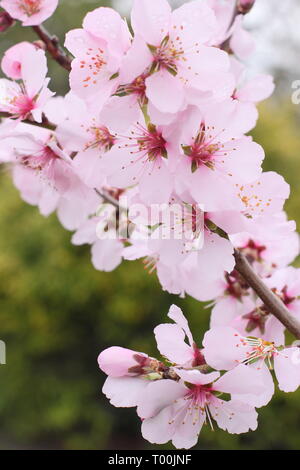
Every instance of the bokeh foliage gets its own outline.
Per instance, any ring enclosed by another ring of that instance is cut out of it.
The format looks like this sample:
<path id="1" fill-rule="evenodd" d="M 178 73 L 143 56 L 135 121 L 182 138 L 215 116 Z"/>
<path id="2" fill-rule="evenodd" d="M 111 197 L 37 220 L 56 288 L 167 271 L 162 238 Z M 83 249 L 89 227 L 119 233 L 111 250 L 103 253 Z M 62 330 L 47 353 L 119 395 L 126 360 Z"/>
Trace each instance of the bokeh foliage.
<path id="1" fill-rule="evenodd" d="M 39 215 L 37 209 L 23 203 L 11 183 L 8 170 L 2 167 L 0 190 L 0 337 L 7 345 L 7 366 L 0 366 L 0 448 L 127 449 L 145 449 L 151 447 L 140 438 L 139 423 L 134 411 L 112 408 L 100 392 L 105 377 L 98 370 L 96 359 L 99 352 L 107 346 L 115 344 L 157 355 L 152 330 L 159 323 L 164 321 L 170 304 L 176 302 L 188 316 L 196 340 L 200 341 L 209 321 L 209 310 L 191 298 L 180 299 L 162 292 L 155 275 L 149 276 L 140 262 L 124 264 L 112 273 L 96 272 L 91 265 L 89 247 L 73 247 L 70 243 L 70 234 L 61 227 L 54 215 L 46 219 Z M 300 164 L 299 118 L 298 107 L 288 104 L 288 98 L 279 97 L 261 107 L 261 118 L 254 134 L 257 141 L 264 146 L 267 156 L 265 169 L 279 170 L 292 185 L 292 197 L 287 206 L 289 216 L 300 222 L 300 188 L 298 179 Z M 217 429 L 213 433 L 207 426 L 202 432 L 198 447 L 202 449 L 298 449 L 300 442 L 300 391 L 293 394 L 278 393 L 272 404 L 260 410 L 259 428 L 256 432 L 240 436 L 229 435 Z M 50 28 L 63 39 L 63 31 L 79 26 L 83 13 L 98 5 L 93 1 L 82 2 L 66 0 L 62 2 L 57 14 L 47 23 Z M 14 42 L 34 38 L 30 31 L 16 27 L 1 40 L 2 51 Z M 53 89 L 60 92 L 67 91 L 65 72 L 52 63 Z"/>

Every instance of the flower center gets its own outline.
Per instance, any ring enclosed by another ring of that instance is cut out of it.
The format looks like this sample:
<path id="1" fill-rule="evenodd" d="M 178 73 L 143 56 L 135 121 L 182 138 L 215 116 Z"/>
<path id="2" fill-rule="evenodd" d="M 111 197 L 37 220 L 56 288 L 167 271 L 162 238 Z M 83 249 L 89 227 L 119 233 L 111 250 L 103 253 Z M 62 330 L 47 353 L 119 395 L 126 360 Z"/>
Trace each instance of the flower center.
<path id="1" fill-rule="evenodd" d="M 209 409 L 209 405 L 213 398 L 213 391 L 211 383 L 210 385 L 189 385 L 189 391 L 186 395 L 184 399 L 189 401 L 188 409 L 187 412 L 193 415 L 193 425 L 196 425 L 199 419 L 203 420 L 203 416 L 205 418 L 205 422 L 209 423 L 212 429 L 213 429 L 212 419 L 211 414 Z"/>
<path id="2" fill-rule="evenodd" d="M 23 155 L 20 158 L 20 163 L 26 167 L 29 168 L 33 170 L 41 171 L 51 162 L 58 158 L 59 158 L 50 147 L 46 146 L 39 152 L 35 154 Z"/>
<path id="3" fill-rule="evenodd" d="M 242 362 L 245 364 L 249 364 L 259 359 L 267 360 L 270 368 L 272 368 L 271 361 L 274 355 L 279 355 L 278 351 L 273 342 L 266 341 L 260 338 L 240 337 L 240 344 L 247 347 L 250 346 L 251 350 L 246 352 L 247 358 Z M 236 336 L 240 336 L 237 333 Z"/>
<path id="4" fill-rule="evenodd" d="M 130 154 L 132 155 L 137 152 L 142 153 L 142 157 L 146 156 L 148 161 L 156 161 L 157 159 L 162 157 L 167 158 L 166 142 L 162 135 L 153 124 L 149 124 L 147 129 L 142 126 L 138 124 L 136 127 L 136 132 L 132 131 L 132 136 L 128 138 L 132 143 L 133 139 L 135 142 L 130 145 L 126 145 L 127 147 L 131 147 L 136 149 L 136 151 L 131 151 Z"/>
<path id="5" fill-rule="evenodd" d="M 88 128 L 87 127 L 87 132 L 91 135 L 91 139 L 86 145 L 86 149 L 91 148 L 100 148 L 101 150 L 108 151 L 112 148 L 115 142 L 115 137 L 111 134 L 110 133 L 107 127 L 103 126 L 92 126 Z"/>
<path id="6" fill-rule="evenodd" d="M 267 319 L 268 318 L 270 314 L 269 312 L 263 304 L 261 307 L 257 307 L 251 312 L 247 314 L 243 315 L 243 317 L 241 318 L 248 320 L 246 328 L 246 331 L 249 332 L 249 333 L 257 328 L 260 330 L 261 334 L 265 334 L 265 326 Z"/>
<path id="7" fill-rule="evenodd" d="M 136 95 L 140 102 L 142 106 L 147 103 L 146 90 L 146 86 L 145 81 L 147 77 L 147 75 L 142 75 L 138 77 L 132 82 L 132 83 L 124 85 L 120 85 L 117 90 L 115 94 L 117 96 L 121 97 L 133 94 Z"/>
<path id="8" fill-rule="evenodd" d="M 207 135 L 207 130 L 210 128 L 206 128 L 204 124 L 201 124 L 199 131 L 196 137 L 197 138 L 193 138 L 193 142 L 191 146 L 181 145 L 185 155 L 190 158 L 191 162 L 191 166 L 192 172 L 196 171 L 201 165 L 205 165 L 213 170 L 215 166 L 215 158 L 219 156 L 224 156 L 228 155 L 221 150 L 225 146 L 218 142 L 214 142 L 215 138 L 211 134 Z"/>
<path id="9" fill-rule="evenodd" d="M 273 288 L 271 289 L 275 295 L 279 297 L 280 299 L 287 307 L 296 300 L 297 300 L 297 297 L 293 296 L 291 296 L 288 292 L 288 286 L 286 285 L 280 290 L 276 289 L 278 288 Z"/>
<path id="10" fill-rule="evenodd" d="M 253 240 L 249 240 L 246 246 L 240 248 L 243 252 L 247 258 L 250 263 L 252 263 L 255 261 L 261 262 L 262 260 L 261 253 L 266 250 L 266 246 L 256 244 Z"/>
<path id="11" fill-rule="evenodd" d="M 184 50 L 181 42 L 178 37 L 177 43 L 173 40 L 167 35 L 158 47 L 153 46 L 148 44 L 148 46 L 153 56 L 153 62 L 150 70 L 150 74 L 158 71 L 162 68 L 166 69 L 173 75 L 177 75 L 178 70 L 177 66 L 180 59 L 183 59 Z"/>
<path id="12" fill-rule="evenodd" d="M 19 6 L 20 8 L 27 16 L 31 16 L 40 12 L 42 0 L 20 0 L 19 2 Z"/>
<path id="13" fill-rule="evenodd" d="M 12 110 L 10 112 L 17 117 L 21 117 L 22 119 L 26 119 L 34 108 L 35 106 L 34 101 L 25 94 L 21 93 L 21 94 L 15 96 L 8 101 L 10 109 Z"/>

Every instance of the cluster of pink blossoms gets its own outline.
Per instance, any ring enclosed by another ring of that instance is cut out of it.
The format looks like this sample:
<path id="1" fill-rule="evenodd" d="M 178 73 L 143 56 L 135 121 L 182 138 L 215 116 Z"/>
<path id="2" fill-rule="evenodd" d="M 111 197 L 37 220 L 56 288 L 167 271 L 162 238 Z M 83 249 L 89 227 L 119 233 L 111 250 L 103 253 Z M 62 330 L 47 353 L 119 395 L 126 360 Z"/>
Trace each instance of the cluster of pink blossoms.
<path id="1" fill-rule="evenodd" d="M 243 27 L 243 17 L 254 1 L 194 0 L 173 11 L 166 0 L 134 0 L 131 16 L 132 34 L 125 20 L 113 9 L 100 7 L 85 16 L 82 27 L 67 33 L 65 46 L 73 56 L 70 75 L 70 91 L 65 97 L 55 96 L 49 89 L 46 54 L 39 44 L 20 43 L 6 51 L 1 64 L 5 79 L 0 79 L 0 113 L 4 119 L 0 125 L 0 161 L 11 166 L 14 183 L 25 201 L 36 206 L 45 217 L 55 211 L 63 226 L 73 232 L 72 244 L 92 246 L 92 262 L 97 270 L 112 271 L 124 260 L 142 259 L 151 272 L 156 271 L 163 290 L 182 296 L 188 294 L 201 301 L 213 300 L 211 328 L 204 337 L 202 350 L 195 345 L 185 319 L 179 309 L 173 306 L 169 315 L 176 324 L 157 326 L 155 333 L 160 353 L 168 359 L 170 367 L 146 355 L 115 347 L 104 351 L 99 358 L 100 368 L 109 375 L 103 390 L 114 406 L 137 406 L 144 437 L 151 442 L 162 443 L 171 440 L 175 446 L 187 448 L 195 445 L 202 425 L 216 421 L 219 427 L 231 433 L 247 432 L 257 426 L 256 408 L 267 404 L 275 391 L 270 371 L 274 368 L 279 387 L 286 392 L 294 391 L 300 385 L 300 367 L 296 347 L 285 347 L 285 327 L 275 318 L 235 269 L 234 248 L 240 249 L 256 271 L 296 318 L 300 316 L 300 271 L 289 266 L 300 251 L 294 222 L 288 221 L 282 206 L 289 195 L 289 186 L 278 173 L 261 171 L 265 152 L 248 134 L 257 123 L 257 104 L 271 95 L 274 85 L 271 76 L 261 75 L 250 78 L 242 61 L 253 52 L 253 39 Z M 58 0 L 3 0 L 0 4 L 12 18 L 22 21 L 25 26 L 39 24 L 52 14 Z M 165 223 L 164 213 L 175 204 L 187 215 L 180 219 L 180 225 L 191 227 L 187 234 L 179 237 L 161 235 L 162 225 L 172 235 L 179 219 Z M 128 205 L 126 221 L 118 236 L 112 236 L 110 221 L 121 212 L 124 199 Z M 131 209 L 137 205 L 145 209 L 142 215 Z M 155 218 L 148 214 L 156 209 Z"/>
<path id="2" fill-rule="evenodd" d="M 257 408 L 264 406 L 270 401 L 274 393 L 274 384 L 270 370 L 274 369 L 279 388 L 286 392 L 296 391 L 300 384 L 300 359 L 298 347 L 278 347 L 272 342 L 251 336 L 244 336 L 231 326 L 214 326 L 205 334 L 201 349 L 195 343 L 187 322 L 181 310 L 173 304 L 168 315 L 174 324 L 161 324 L 154 329 L 158 350 L 171 366 L 141 353 L 118 347 L 108 348 L 99 355 L 98 361 L 100 367 L 108 376 L 102 390 L 113 405 L 119 407 L 137 407 L 137 412 L 142 421 L 142 436 L 152 443 L 162 444 L 171 441 L 178 448 L 189 448 L 195 445 L 203 425 L 208 423 L 213 428 L 215 420 L 218 427 L 233 434 L 244 433 L 257 428 Z"/>

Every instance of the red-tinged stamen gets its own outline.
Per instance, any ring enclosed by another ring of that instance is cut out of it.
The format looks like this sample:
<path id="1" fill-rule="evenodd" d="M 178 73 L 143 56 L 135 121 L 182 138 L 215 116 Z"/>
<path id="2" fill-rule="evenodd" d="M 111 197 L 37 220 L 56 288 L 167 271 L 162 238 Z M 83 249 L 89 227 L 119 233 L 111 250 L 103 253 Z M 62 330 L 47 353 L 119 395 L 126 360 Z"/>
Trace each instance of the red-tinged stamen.
<path id="1" fill-rule="evenodd" d="M 225 273 L 225 278 L 227 283 L 227 287 L 225 291 L 225 295 L 228 295 L 233 297 L 237 299 L 242 299 L 243 296 L 248 296 L 249 294 L 249 286 L 239 274 L 235 269 L 232 273 Z"/>
<path id="2" fill-rule="evenodd" d="M 251 348 L 250 350 L 246 351 L 246 355 L 245 359 L 239 362 L 246 364 L 251 364 L 259 361 L 266 362 L 267 366 L 272 370 L 273 369 L 272 360 L 275 356 L 282 355 L 287 358 L 284 354 L 284 352 L 279 350 L 275 345 L 275 343 L 264 340 L 260 338 L 248 337 L 243 337 L 236 333 L 234 336 L 237 338 L 237 342 L 236 347 L 242 347 Z M 258 369 L 262 368 L 261 367 L 260 363 L 258 363 Z"/>
<path id="3" fill-rule="evenodd" d="M 177 67 L 178 61 L 184 56 L 184 51 L 182 43 L 178 36 L 178 40 L 173 40 L 168 36 L 166 36 L 161 43 L 159 47 L 155 47 L 149 46 L 150 49 L 153 55 L 153 62 L 152 71 L 157 71 L 164 68 L 175 74 L 177 73 Z"/>
<path id="4" fill-rule="evenodd" d="M 247 314 L 243 315 L 242 319 L 248 320 L 246 327 L 246 331 L 250 333 L 252 331 L 258 328 L 261 334 L 265 334 L 265 326 L 266 322 L 269 317 L 270 314 L 266 307 L 262 305 L 263 306 L 257 307 L 252 311 Z"/>
<path id="5" fill-rule="evenodd" d="M 160 131 L 158 131 L 154 125 L 149 124 L 147 129 L 139 123 L 137 123 L 132 131 L 130 136 L 119 136 L 122 140 L 117 148 L 122 149 L 128 149 L 128 163 L 121 168 L 123 170 L 127 169 L 132 165 L 139 163 L 142 163 L 142 167 L 138 170 L 136 175 L 132 177 L 132 184 L 136 184 L 146 171 L 150 176 L 155 169 L 160 170 L 162 165 L 162 157 L 167 158 L 166 142 Z"/>
<path id="6" fill-rule="evenodd" d="M 40 171 L 44 170 L 47 167 L 55 160 L 59 158 L 51 148 L 46 146 L 38 152 L 34 154 L 23 155 L 17 158 L 22 165 L 33 170 Z"/>
<path id="7" fill-rule="evenodd" d="M 106 126 L 97 126 L 96 124 L 87 128 L 86 130 L 89 135 L 90 139 L 86 145 L 86 149 L 93 148 L 98 148 L 106 152 L 110 150 L 114 145 L 116 140 L 115 136 L 111 134 Z"/>
<path id="8" fill-rule="evenodd" d="M 115 94 L 117 96 L 132 95 L 136 95 L 137 98 L 142 106 L 147 102 L 146 93 L 146 86 L 145 81 L 147 77 L 147 75 L 143 74 L 145 75 L 138 76 L 132 83 L 119 86 Z"/>
<path id="9" fill-rule="evenodd" d="M 217 134 L 214 133 L 215 129 L 214 127 L 207 126 L 203 123 L 201 123 L 197 136 L 192 139 L 193 141 L 191 145 L 182 145 L 182 148 L 186 156 L 191 160 L 192 170 L 194 173 L 200 166 L 205 165 L 212 169 L 216 169 L 225 162 L 225 159 L 231 152 L 237 150 L 234 148 L 229 148 L 222 143 L 219 139 L 220 135 L 226 130 L 224 129 Z"/>
<path id="10" fill-rule="evenodd" d="M 186 424 L 186 419 L 190 421 L 192 416 L 192 424 L 195 426 L 198 422 L 211 425 L 210 426 L 213 431 L 212 415 L 213 416 L 211 409 L 213 407 L 215 414 L 218 415 L 218 410 L 222 408 L 222 414 L 226 415 L 229 420 L 233 419 L 234 413 L 229 410 L 224 406 L 226 402 L 215 396 L 219 392 L 214 388 L 213 384 L 202 385 L 186 384 L 188 391 L 181 401 L 175 399 L 173 403 L 176 407 L 176 411 L 169 422 L 169 425 L 179 427 Z M 180 406 L 178 406 L 180 402 Z"/>
<path id="11" fill-rule="evenodd" d="M 253 263 L 254 261 L 261 262 L 263 261 L 261 254 L 266 250 L 266 246 L 260 245 L 252 240 L 250 239 L 246 245 L 240 248 L 240 249 L 247 258 L 250 263 Z"/>
<path id="12" fill-rule="evenodd" d="M 35 107 L 35 102 L 33 98 L 28 97 L 23 86 L 20 86 L 19 91 L 15 90 L 9 90 L 10 94 L 4 99 L 1 107 L 3 111 L 6 111 L 11 114 L 11 117 L 17 119 L 19 118 L 24 119 L 28 118 Z"/>

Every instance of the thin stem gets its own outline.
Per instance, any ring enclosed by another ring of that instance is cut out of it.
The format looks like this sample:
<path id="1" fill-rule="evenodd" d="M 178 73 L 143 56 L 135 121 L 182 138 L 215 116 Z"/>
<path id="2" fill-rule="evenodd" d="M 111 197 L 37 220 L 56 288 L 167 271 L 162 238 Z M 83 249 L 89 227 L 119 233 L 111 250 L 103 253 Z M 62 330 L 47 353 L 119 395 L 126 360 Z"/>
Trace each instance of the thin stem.
<path id="1" fill-rule="evenodd" d="M 68 71 L 71 71 L 71 58 L 68 56 L 60 45 L 57 37 L 50 34 L 44 26 L 41 25 L 37 26 L 33 26 L 32 28 L 43 42 L 45 45 L 46 49 L 55 61 L 64 68 Z"/>

